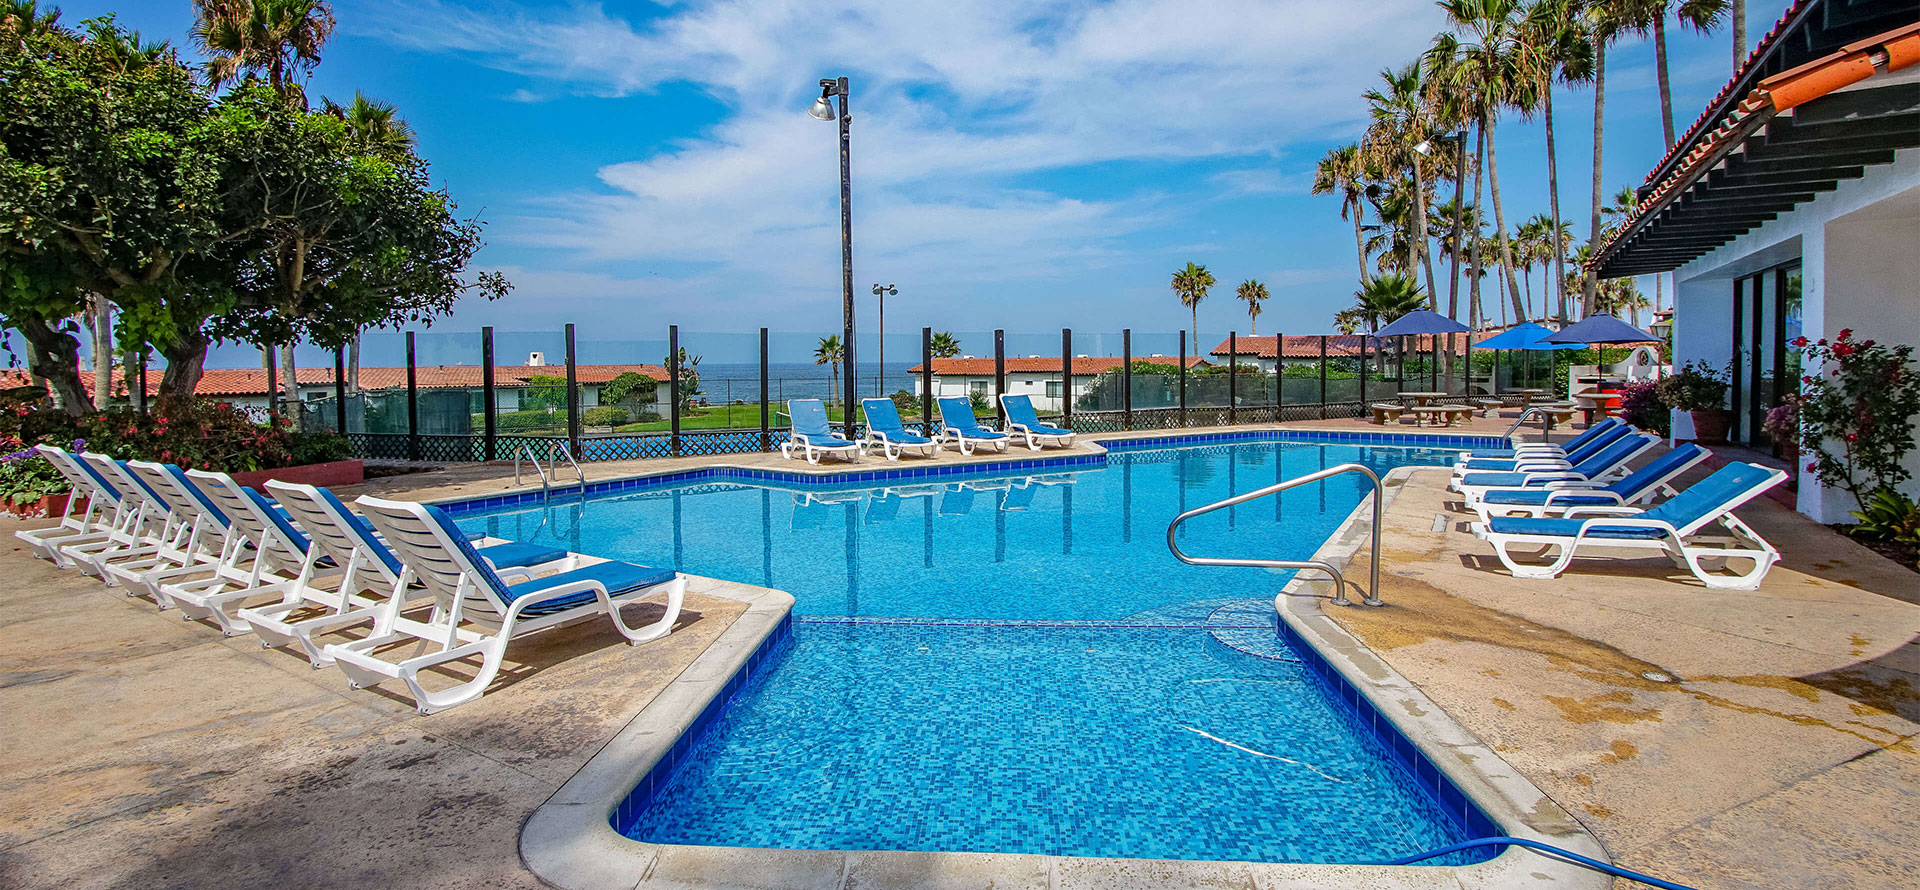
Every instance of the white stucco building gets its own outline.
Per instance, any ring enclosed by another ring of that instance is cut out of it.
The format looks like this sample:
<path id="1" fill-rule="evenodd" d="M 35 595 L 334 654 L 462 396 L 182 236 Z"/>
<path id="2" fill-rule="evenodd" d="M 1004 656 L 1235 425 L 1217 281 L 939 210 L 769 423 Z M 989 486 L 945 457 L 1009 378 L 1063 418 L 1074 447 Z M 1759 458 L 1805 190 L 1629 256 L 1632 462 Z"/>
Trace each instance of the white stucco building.
<path id="1" fill-rule="evenodd" d="M 1062 357 L 1029 356 L 1005 357 L 1006 393 L 1030 395 L 1037 412 L 1060 411 L 1064 389 Z M 961 397 L 977 394 L 991 401 L 995 395 L 995 359 L 968 356 L 932 360 L 934 398 Z M 1078 398 L 1087 394 L 1101 373 L 1121 368 L 1123 358 L 1116 356 L 1082 356 L 1073 358 L 1073 397 Z M 1178 356 L 1135 355 L 1134 361 L 1177 366 Z M 915 397 L 924 397 L 922 381 L 923 365 L 916 365 L 907 372 L 914 376 Z M 1189 355 L 1186 362 L 1189 369 L 1207 365 L 1205 359 Z"/>

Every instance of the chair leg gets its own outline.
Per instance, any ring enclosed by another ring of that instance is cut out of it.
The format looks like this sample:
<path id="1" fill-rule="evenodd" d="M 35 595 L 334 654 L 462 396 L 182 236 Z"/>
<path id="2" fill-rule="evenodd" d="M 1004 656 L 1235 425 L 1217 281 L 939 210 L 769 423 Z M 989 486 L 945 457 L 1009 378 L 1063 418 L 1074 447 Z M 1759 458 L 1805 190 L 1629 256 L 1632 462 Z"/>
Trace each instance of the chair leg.
<path id="1" fill-rule="evenodd" d="M 665 586 L 669 605 L 662 618 L 642 628 L 630 628 L 620 615 L 619 604 L 614 602 L 602 591 L 600 598 L 617 630 L 626 638 L 630 645 L 638 645 L 669 635 L 681 611 L 687 581 L 685 576 L 679 576 Z M 658 591 L 657 587 L 647 592 L 649 596 Z"/>

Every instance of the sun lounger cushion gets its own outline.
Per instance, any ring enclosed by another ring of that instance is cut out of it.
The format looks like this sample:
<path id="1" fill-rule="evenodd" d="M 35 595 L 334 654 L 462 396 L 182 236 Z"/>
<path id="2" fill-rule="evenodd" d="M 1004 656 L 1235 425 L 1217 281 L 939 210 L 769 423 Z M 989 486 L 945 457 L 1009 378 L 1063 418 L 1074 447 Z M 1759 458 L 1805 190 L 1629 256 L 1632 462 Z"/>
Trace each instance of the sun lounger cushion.
<path id="1" fill-rule="evenodd" d="M 1555 494 L 1555 490 L 1538 488 L 1523 490 L 1492 490 L 1482 497 L 1482 503 L 1501 505 L 1538 506 L 1547 504 L 1549 496 Z M 1620 501 L 1611 497 L 1574 493 L 1562 490 L 1558 492 L 1559 496 L 1553 499 L 1553 503 L 1560 506 L 1581 506 L 1614 505 Z"/>
<path id="2" fill-rule="evenodd" d="M 890 399 L 865 399 L 863 405 L 869 428 L 885 434 L 887 438 L 897 444 L 920 445 L 932 444 L 933 440 L 907 431 L 898 413 L 896 405 Z"/>
<path id="3" fill-rule="evenodd" d="M 1493 517 L 1488 524 L 1488 531 L 1499 534 L 1551 536 L 1571 538 L 1578 533 L 1586 519 L 1550 518 Z M 1638 539 L 1659 539 L 1665 534 L 1661 529 L 1651 528 L 1596 525 L 1589 528 L 1586 533 L 1589 538 Z"/>
<path id="4" fill-rule="evenodd" d="M 1578 450 L 1585 445 L 1622 422 L 1616 418 L 1607 418 L 1595 424 L 1582 433 L 1563 444 L 1561 453 L 1567 453 Z M 1493 449 L 1476 449 L 1468 452 L 1469 459 L 1513 459 L 1519 451 L 1513 448 L 1495 448 Z"/>
<path id="5" fill-rule="evenodd" d="M 532 566 L 565 559 L 568 555 L 567 551 L 529 543 L 508 541 L 489 546 L 479 547 L 477 552 L 498 567 L 519 566 L 517 567 Z"/>
<path id="6" fill-rule="evenodd" d="M 164 469 L 175 478 L 180 487 L 189 492 L 208 514 L 224 527 L 230 521 L 214 504 L 203 491 L 186 476 L 184 471 L 178 465 L 166 464 Z"/>
<path id="7" fill-rule="evenodd" d="M 575 581 L 596 580 L 605 585 L 610 596 L 616 596 L 646 587 L 672 581 L 676 573 L 670 569 L 658 569 L 631 563 L 612 561 L 511 585 L 508 589 L 512 601 L 537 596 L 543 591 Z M 582 605 L 597 599 L 593 591 L 583 591 L 535 603 L 521 610 L 522 616 L 535 617 Z"/>

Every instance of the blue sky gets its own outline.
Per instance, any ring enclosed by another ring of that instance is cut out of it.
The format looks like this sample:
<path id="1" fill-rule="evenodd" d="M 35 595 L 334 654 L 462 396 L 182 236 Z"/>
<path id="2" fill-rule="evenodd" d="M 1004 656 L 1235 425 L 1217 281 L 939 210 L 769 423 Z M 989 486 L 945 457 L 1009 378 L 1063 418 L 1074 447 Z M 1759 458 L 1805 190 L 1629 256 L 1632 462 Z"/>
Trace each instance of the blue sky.
<path id="1" fill-rule="evenodd" d="M 873 282 L 897 283 L 887 329 L 1175 331 L 1189 318 L 1167 287 L 1171 271 L 1190 260 L 1209 266 L 1221 283 L 1199 312 L 1203 338 L 1248 326 L 1232 286 L 1255 277 L 1270 287 L 1262 331 L 1326 332 L 1332 312 L 1351 303 L 1356 274 L 1352 232 L 1333 198 L 1307 194 L 1313 163 L 1331 146 L 1358 138 L 1379 70 L 1413 59 L 1445 25 L 1439 10 L 1424 0 L 1141 0 L 1137 2 L 794 0 L 677 3 L 408 0 L 334 0 L 340 28 L 314 75 L 309 95 L 350 96 L 355 89 L 395 104 L 420 133 L 420 150 L 463 208 L 487 222 L 481 267 L 503 270 L 517 287 L 504 301 L 465 301 L 434 331 L 550 331 L 575 321 L 583 340 L 659 340 L 668 322 L 692 332 L 837 330 L 841 313 L 835 128 L 804 116 L 822 75 L 853 78 L 854 259 L 863 330 L 874 330 Z M 1651 44 L 1638 41 L 1609 54 L 1607 192 L 1638 182 L 1663 153 Z M 1677 125 L 1682 130 L 1731 73 L 1731 37 L 1725 29 L 1707 36 L 1670 30 Z M 1546 209 L 1545 150 L 1540 125 L 1509 119 L 1496 133 L 1508 225 Z M 1585 235 L 1593 94 L 1583 88 L 1556 95 L 1563 213 Z M 182 45 L 192 16 L 187 0 L 55 0 L 68 22 L 112 11 L 126 24 Z M 1758 40 L 1787 3 L 1750 2 L 1750 40 Z M 223 350 L 211 364 L 248 364 L 245 351 Z"/>

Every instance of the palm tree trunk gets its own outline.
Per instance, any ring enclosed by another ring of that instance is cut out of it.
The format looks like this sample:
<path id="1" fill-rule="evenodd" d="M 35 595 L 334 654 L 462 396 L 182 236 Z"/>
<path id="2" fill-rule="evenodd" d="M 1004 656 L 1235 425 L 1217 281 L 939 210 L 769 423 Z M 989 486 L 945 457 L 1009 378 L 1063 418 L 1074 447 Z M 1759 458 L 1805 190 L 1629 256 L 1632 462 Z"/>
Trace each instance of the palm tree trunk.
<path id="1" fill-rule="evenodd" d="M 1414 182 L 1414 235 L 1412 248 L 1415 256 L 1409 259 L 1414 262 L 1423 262 L 1428 292 L 1428 306 L 1430 310 L 1437 310 L 1437 296 L 1430 253 L 1427 249 L 1426 212 L 1423 169 L 1419 153 L 1414 153 L 1412 167 Z"/>
<path id="2" fill-rule="evenodd" d="M 1363 289 L 1369 282 L 1367 271 L 1367 254 L 1363 232 L 1362 205 L 1357 200 L 1354 204 L 1353 219 L 1357 250 L 1360 282 Z"/>
<path id="3" fill-rule="evenodd" d="M 1601 230 L 1601 209 L 1603 205 L 1603 161 L 1605 70 L 1606 37 L 1600 33 L 1595 35 L 1593 152 L 1592 169 L 1592 188 L 1589 245 L 1597 245 Z M 1583 272 L 1582 316 L 1592 315 L 1598 298 L 1598 277 L 1590 268 Z"/>
<path id="4" fill-rule="evenodd" d="M 1197 355 L 1200 346 L 1197 329 L 1197 299 L 1190 306 L 1192 314 L 1192 336 L 1194 348 Z M 1362 270 L 1362 277 L 1364 282 L 1365 273 L 1363 263 Z"/>
<path id="5" fill-rule="evenodd" d="M 1497 162 L 1494 149 L 1493 122 L 1488 120 L 1484 122 L 1490 197 L 1493 205 L 1502 270 L 1505 284 L 1505 294 L 1515 316 L 1521 316 L 1525 311 L 1525 307 L 1521 305 L 1519 289 L 1515 271 L 1515 264 L 1504 218 L 1497 173 Z"/>
<path id="6" fill-rule="evenodd" d="M 94 388 L 92 404 L 96 410 L 104 410 L 111 402 L 111 374 L 113 366 L 112 319 L 112 307 L 105 297 L 95 294 L 88 299 L 92 304 L 92 344 Z"/>
<path id="7" fill-rule="evenodd" d="M 1481 210 L 1482 172 L 1485 168 L 1487 141 L 1483 120 L 1478 128 L 1478 139 L 1474 177 L 1474 198 L 1471 225 L 1462 236 L 1469 250 L 1471 268 L 1469 310 L 1471 329 L 1477 332 L 1481 326 L 1481 265 L 1479 233 L 1482 225 Z"/>
<path id="8" fill-rule="evenodd" d="M 1533 317 L 1533 307 L 1531 287 L 1531 271 L 1528 267 L 1522 277 L 1524 285 L 1525 299 L 1525 311 L 1521 317 L 1520 321 L 1530 321 Z"/>
<path id="9" fill-rule="evenodd" d="M 1665 15 L 1663 10 L 1655 17 L 1653 25 L 1655 48 L 1656 72 L 1661 110 L 1661 116 L 1666 148 L 1670 150 L 1675 146 L 1676 138 L 1673 117 L 1666 42 L 1665 35 Z"/>
<path id="10" fill-rule="evenodd" d="M 1568 311 L 1564 263 L 1564 244 L 1561 237 L 1561 222 L 1557 178 L 1557 167 L 1552 100 L 1552 80 L 1548 78 L 1542 91 L 1544 125 L 1547 154 L 1551 224 L 1547 243 L 1552 255 L 1551 274 L 1553 278 L 1553 293 L 1557 293 L 1557 313 L 1562 324 L 1566 323 Z M 1548 291 L 1543 281 L 1542 317 L 1548 313 L 1546 302 Z"/>
<path id="11" fill-rule="evenodd" d="M 347 365 L 347 376 L 344 384 L 347 394 L 357 394 L 360 389 L 359 384 L 361 357 L 361 334 L 357 332 L 348 344 Z"/>
<path id="12" fill-rule="evenodd" d="M 1747 55 L 1746 0 L 1731 0 L 1731 11 L 1733 46 L 1733 69 L 1737 74 Z"/>

